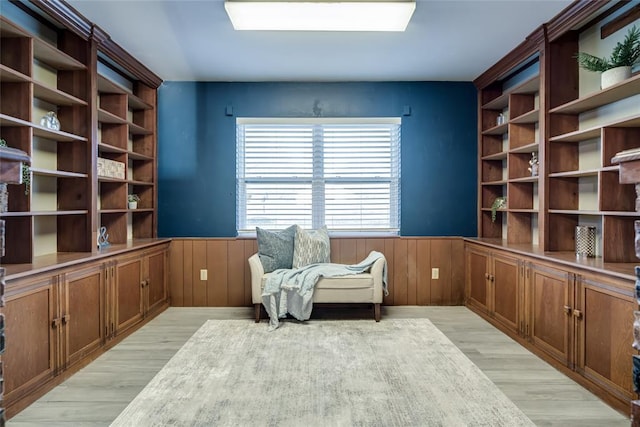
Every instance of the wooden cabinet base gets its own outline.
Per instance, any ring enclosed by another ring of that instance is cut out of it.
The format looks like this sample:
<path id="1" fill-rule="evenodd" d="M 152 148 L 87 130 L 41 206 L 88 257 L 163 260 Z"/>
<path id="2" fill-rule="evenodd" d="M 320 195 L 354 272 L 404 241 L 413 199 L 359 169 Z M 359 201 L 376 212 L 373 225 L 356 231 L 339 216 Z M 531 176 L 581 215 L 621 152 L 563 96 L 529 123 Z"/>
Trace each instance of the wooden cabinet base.
<path id="1" fill-rule="evenodd" d="M 6 337 L 12 344 L 3 353 L 4 403 L 8 417 L 13 416 L 147 322 L 170 306 L 167 289 L 169 240 L 156 239 L 134 244 L 129 247 L 104 251 L 75 260 L 66 264 L 55 263 L 26 271 L 14 272 L 8 276 L 6 288 L 6 303 L 2 310 L 7 320 Z"/>
<path id="2" fill-rule="evenodd" d="M 629 401 L 621 399 L 594 383 L 566 365 L 558 361 L 558 359 L 553 357 L 548 353 L 536 347 L 526 338 L 509 329 L 505 325 L 494 318 L 488 316 L 486 312 L 473 305 L 468 304 L 467 307 L 474 312 L 524 347 L 532 353 L 551 365 L 559 371 L 573 380 L 597 396 L 613 408 L 623 414 L 628 416 L 629 406 Z M 637 427 L 640 427 L 640 408 L 637 408 L 639 414 Z"/>
<path id="3" fill-rule="evenodd" d="M 533 251 L 525 252 L 522 245 L 512 249 L 508 244 L 499 245 L 467 240 L 465 244 L 466 264 L 466 306 L 529 350 L 598 396 L 618 411 L 628 414 L 630 402 L 635 398 L 629 366 L 635 352 L 632 348 L 633 334 L 629 323 L 637 306 L 634 296 L 635 277 L 604 269 L 586 268 L 581 264 L 573 263 Z"/>
<path id="4" fill-rule="evenodd" d="M 68 379 L 81 369 L 92 362 L 105 352 L 122 341 L 125 338 L 140 328 L 168 308 L 169 304 L 166 302 L 160 305 L 141 322 L 134 326 L 129 328 L 123 333 L 111 340 L 105 345 L 84 357 L 68 369 L 53 377 L 31 390 L 26 394 L 19 398 L 14 400 L 5 399 L 6 410 L 6 416 L 8 420 L 26 408 L 38 399 L 45 395 L 48 392 Z"/>

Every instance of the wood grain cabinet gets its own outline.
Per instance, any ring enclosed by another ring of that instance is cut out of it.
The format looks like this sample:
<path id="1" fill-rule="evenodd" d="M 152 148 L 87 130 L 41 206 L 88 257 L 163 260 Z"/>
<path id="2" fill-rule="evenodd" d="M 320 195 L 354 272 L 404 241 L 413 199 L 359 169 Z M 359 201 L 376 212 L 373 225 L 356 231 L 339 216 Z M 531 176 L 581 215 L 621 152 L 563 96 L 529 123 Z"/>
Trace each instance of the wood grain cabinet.
<path id="1" fill-rule="evenodd" d="M 168 243 L 156 249 L 118 258 L 109 264 L 106 275 L 109 280 L 109 290 L 110 306 L 107 332 L 109 337 L 115 337 L 143 320 L 147 316 L 165 308 L 168 303 L 167 269 Z"/>
<path id="2" fill-rule="evenodd" d="M 60 345 L 58 351 L 59 364 L 57 369 L 65 369 L 100 348 L 105 339 L 104 328 L 105 318 L 104 314 L 105 296 L 104 266 L 101 262 L 84 268 L 67 272 L 60 276 L 60 283 L 58 311 L 53 322 L 54 327 L 58 330 Z"/>
<path id="3" fill-rule="evenodd" d="M 7 341 L 11 342 L 3 356 L 3 366 L 5 382 L 5 403 L 10 417 L 40 396 L 46 389 L 46 384 L 56 383 L 63 373 L 79 369 L 107 347 L 142 325 L 145 319 L 162 311 L 168 306 L 167 279 L 168 242 L 151 245 L 117 255 L 95 259 L 62 269 L 47 271 L 14 279 L 10 275 L 7 282 L 6 303 L 4 308 Z"/>
<path id="4" fill-rule="evenodd" d="M 126 330 L 141 321 L 143 317 L 143 303 L 142 299 L 144 282 L 143 269 L 143 258 L 137 255 L 128 257 L 124 257 L 114 262 L 112 268 L 111 282 L 113 301 L 113 309 L 111 313 L 111 335 L 112 337 Z"/>
<path id="5" fill-rule="evenodd" d="M 617 408 L 627 408 L 629 401 L 633 399 L 632 380 L 629 363 L 635 351 L 631 348 L 633 330 L 630 326 L 633 322 L 636 303 L 633 294 L 633 280 L 571 266 L 564 262 L 557 262 L 500 249 L 495 246 L 466 242 L 466 298 L 467 306 L 498 328 L 592 390 Z"/>
<path id="6" fill-rule="evenodd" d="M 5 404 L 8 409 L 12 402 L 26 395 L 46 382 L 56 374 L 56 362 L 55 357 L 59 339 L 54 323 L 57 313 L 57 287 L 56 278 L 51 276 L 41 277 L 31 277 L 19 285 L 19 289 L 13 290 L 10 281 L 7 286 L 6 301 L 4 309 L 6 329 L 5 334 L 8 343 L 3 359 L 4 393 Z"/>
<path id="7" fill-rule="evenodd" d="M 5 312 L 7 319 L 6 335 L 13 345 L 8 346 L 4 364 L 6 399 L 9 404 L 42 385 L 50 379 L 100 348 L 103 343 L 104 337 L 102 326 L 104 322 L 104 293 L 103 266 L 99 263 L 76 270 L 52 275 L 46 273 L 15 284 L 9 283 Z"/>
<path id="8" fill-rule="evenodd" d="M 521 295 L 523 291 L 523 263 L 515 257 L 492 251 L 477 245 L 468 245 L 466 251 L 467 303 L 475 306 L 512 331 L 518 331 L 521 324 L 522 312 Z"/>
<path id="9" fill-rule="evenodd" d="M 635 352 L 631 346 L 633 339 L 633 312 L 637 306 L 631 288 L 628 283 L 600 275 L 584 274 L 578 277 L 576 283 L 576 307 L 573 312 L 576 334 L 576 349 L 575 370 L 622 401 L 628 401 L 634 399 L 630 361 Z"/>
<path id="10" fill-rule="evenodd" d="M 572 359 L 572 316 L 580 312 L 574 310 L 574 289 L 575 275 L 543 263 L 534 262 L 528 264 L 527 273 L 529 279 L 528 288 L 529 292 L 525 296 L 524 304 L 529 307 L 530 316 L 525 321 L 525 335 L 536 348 L 543 351 L 560 362 L 569 366 Z"/>

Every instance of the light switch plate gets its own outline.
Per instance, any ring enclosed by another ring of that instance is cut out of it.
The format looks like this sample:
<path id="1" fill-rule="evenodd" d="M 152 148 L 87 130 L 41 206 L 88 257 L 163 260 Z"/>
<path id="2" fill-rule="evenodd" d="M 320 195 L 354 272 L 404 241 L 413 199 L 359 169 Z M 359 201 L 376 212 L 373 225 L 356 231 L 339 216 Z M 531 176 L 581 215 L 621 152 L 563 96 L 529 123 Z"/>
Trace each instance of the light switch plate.
<path id="1" fill-rule="evenodd" d="M 208 279 L 208 271 L 205 269 L 201 269 L 200 272 L 200 280 L 205 281 Z"/>
<path id="2" fill-rule="evenodd" d="M 439 268 L 432 268 L 432 279 L 439 279 Z"/>

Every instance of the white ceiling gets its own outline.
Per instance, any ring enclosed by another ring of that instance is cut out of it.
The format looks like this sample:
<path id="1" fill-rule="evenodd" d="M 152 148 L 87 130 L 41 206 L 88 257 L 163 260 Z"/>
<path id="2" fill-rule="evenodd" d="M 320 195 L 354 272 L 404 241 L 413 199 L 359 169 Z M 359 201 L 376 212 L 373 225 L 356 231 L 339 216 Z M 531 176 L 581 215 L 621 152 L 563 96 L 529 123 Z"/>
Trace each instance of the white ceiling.
<path id="1" fill-rule="evenodd" d="M 66 0 L 77 10 L 108 33 L 112 39 L 163 79 L 177 81 L 471 81 L 519 44 L 540 25 L 548 21 L 570 4 L 571 0 L 420 0 L 405 33 L 254 32 L 248 31 L 234 31 L 224 9 L 223 0 Z"/>

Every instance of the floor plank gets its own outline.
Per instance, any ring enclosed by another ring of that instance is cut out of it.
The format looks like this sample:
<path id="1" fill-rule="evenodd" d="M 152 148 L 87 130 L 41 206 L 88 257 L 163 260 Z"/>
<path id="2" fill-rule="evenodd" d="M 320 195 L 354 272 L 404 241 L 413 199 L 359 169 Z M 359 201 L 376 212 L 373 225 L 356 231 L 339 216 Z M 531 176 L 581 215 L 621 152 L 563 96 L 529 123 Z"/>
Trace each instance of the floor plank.
<path id="1" fill-rule="evenodd" d="M 192 308 L 172 307 L 101 356 L 95 361 L 54 389 L 9 421 L 8 426 L 22 427 L 41 426 L 108 426 L 198 328 L 208 319 L 252 319 L 253 308 Z M 383 307 L 382 318 L 404 318 L 427 317 L 479 367 L 537 426 L 629 426 L 628 417 L 617 412 L 579 385 L 556 370 L 464 307 L 399 307 Z M 328 308 L 314 309 L 313 318 L 369 318 L 372 310 Z"/>

